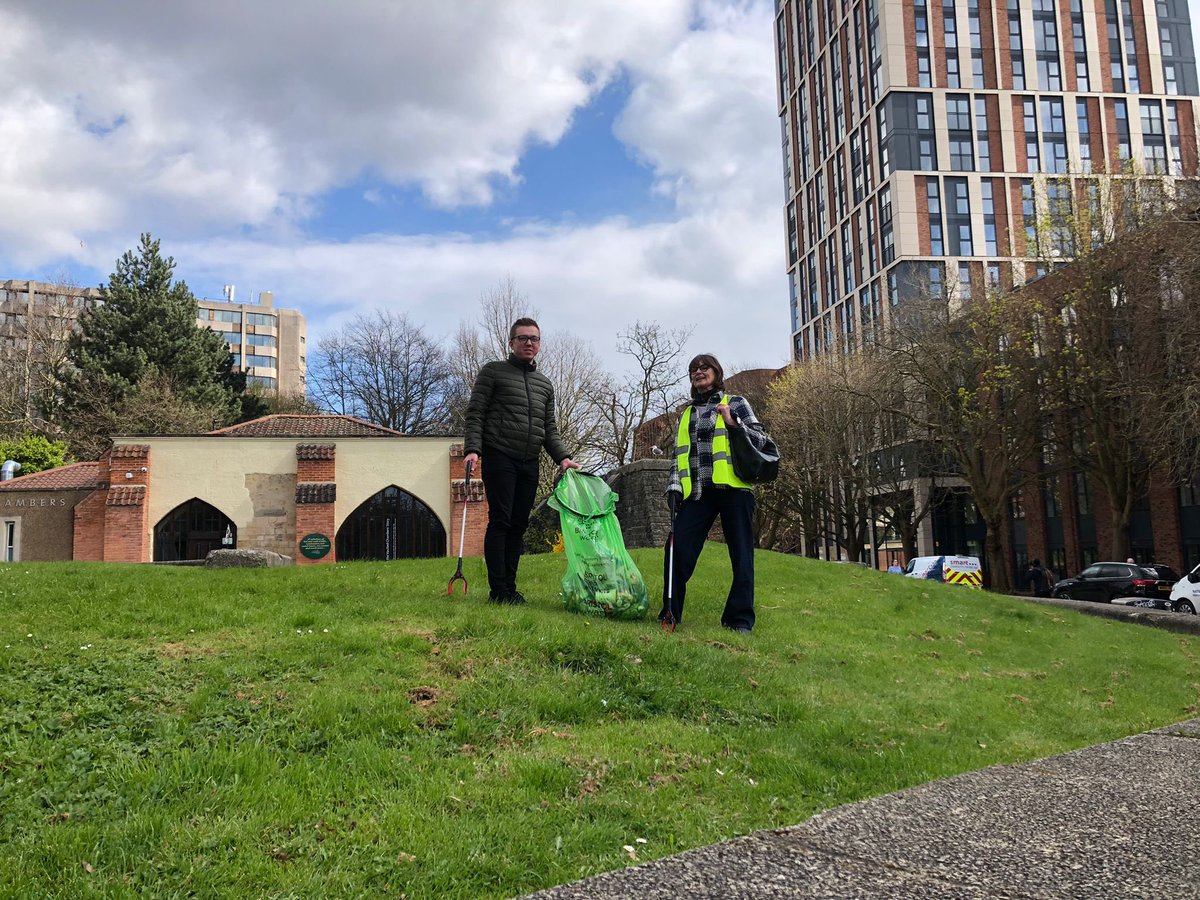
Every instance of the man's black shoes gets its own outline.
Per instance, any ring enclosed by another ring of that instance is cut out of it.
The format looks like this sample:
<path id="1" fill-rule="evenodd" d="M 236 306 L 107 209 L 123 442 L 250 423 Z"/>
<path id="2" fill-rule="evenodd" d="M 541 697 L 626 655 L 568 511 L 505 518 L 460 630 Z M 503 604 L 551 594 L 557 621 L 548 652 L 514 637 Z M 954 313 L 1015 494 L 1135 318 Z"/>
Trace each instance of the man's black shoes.
<path id="1" fill-rule="evenodd" d="M 512 591 L 498 594 L 493 592 L 489 594 L 488 601 L 492 603 L 511 605 L 520 605 L 526 603 L 526 599 L 522 593 L 518 591 Z"/>

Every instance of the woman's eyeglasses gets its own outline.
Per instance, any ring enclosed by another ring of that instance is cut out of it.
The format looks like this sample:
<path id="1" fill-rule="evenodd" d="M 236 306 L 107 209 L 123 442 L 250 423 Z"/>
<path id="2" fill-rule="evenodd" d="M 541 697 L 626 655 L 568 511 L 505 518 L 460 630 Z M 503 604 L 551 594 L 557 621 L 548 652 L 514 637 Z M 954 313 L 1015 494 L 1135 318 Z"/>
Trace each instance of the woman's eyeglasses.
<path id="1" fill-rule="evenodd" d="M 712 367 L 704 363 L 699 363 L 689 368 L 689 374 L 691 374 L 700 371 L 700 372 L 711 371 Z"/>

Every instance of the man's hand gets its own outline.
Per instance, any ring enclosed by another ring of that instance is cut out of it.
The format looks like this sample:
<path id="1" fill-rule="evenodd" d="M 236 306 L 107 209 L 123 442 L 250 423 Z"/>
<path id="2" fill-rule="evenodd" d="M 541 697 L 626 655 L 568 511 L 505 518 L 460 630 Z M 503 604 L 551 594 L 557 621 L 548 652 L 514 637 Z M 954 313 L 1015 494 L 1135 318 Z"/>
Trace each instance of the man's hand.
<path id="1" fill-rule="evenodd" d="M 739 427 L 737 422 L 728 404 L 722 403 L 717 405 L 716 410 L 722 417 L 728 427 Z"/>
<path id="2" fill-rule="evenodd" d="M 562 472 L 566 472 L 569 469 L 581 469 L 580 464 L 576 463 L 568 457 L 563 459 L 560 464 Z"/>
<path id="3" fill-rule="evenodd" d="M 477 470 L 478 466 L 479 457 L 477 453 L 472 452 L 464 457 L 464 468 L 465 472 L 469 477 L 471 473 Z"/>

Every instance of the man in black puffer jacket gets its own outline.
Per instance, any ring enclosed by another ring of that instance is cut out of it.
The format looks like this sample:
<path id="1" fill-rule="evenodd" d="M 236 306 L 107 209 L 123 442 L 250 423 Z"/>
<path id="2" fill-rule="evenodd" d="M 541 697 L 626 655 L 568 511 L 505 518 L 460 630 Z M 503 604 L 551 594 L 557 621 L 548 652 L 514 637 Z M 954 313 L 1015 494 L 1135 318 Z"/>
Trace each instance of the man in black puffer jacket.
<path id="1" fill-rule="evenodd" d="M 540 350 L 540 328 L 532 318 L 519 318 L 510 328 L 509 359 L 487 363 L 480 371 L 473 386 L 466 417 L 465 466 L 471 471 L 481 458 L 485 461 L 482 476 L 489 507 L 489 518 L 484 540 L 484 553 L 488 574 L 491 602 L 516 604 L 526 602 L 516 586 L 519 559 L 538 483 L 540 450 L 544 449 L 562 469 L 577 468 L 560 438 L 556 424 L 553 387 L 548 378 L 537 370 L 535 358 Z"/>

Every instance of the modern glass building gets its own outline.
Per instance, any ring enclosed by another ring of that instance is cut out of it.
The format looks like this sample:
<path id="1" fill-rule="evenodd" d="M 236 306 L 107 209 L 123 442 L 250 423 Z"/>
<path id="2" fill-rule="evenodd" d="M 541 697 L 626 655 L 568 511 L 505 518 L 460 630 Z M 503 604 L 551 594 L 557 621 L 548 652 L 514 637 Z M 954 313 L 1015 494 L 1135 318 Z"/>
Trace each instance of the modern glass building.
<path id="1" fill-rule="evenodd" d="M 794 356 L 798 359 L 860 346 L 910 291 L 957 291 L 961 297 L 989 283 L 1020 284 L 1056 255 L 1036 223 L 1053 220 L 1088 191 L 1101 173 L 1127 172 L 1189 177 L 1197 175 L 1197 68 L 1186 0 L 778 0 L 775 36 L 785 177 L 787 244 Z"/>

